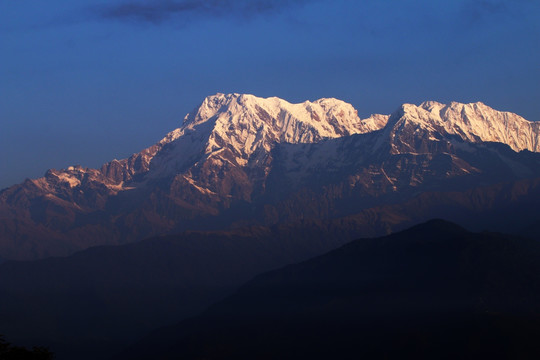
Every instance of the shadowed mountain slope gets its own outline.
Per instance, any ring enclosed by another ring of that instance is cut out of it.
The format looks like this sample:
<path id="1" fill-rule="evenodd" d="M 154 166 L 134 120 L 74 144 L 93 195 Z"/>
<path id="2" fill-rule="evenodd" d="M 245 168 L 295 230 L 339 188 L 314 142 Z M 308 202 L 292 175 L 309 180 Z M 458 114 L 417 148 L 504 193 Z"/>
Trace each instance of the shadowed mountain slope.
<path id="1" fill-rule="evenodd" d="M 538 340 L 540 329 L 540 242 L 496 233 L 472 233 L 447 221 L 435 220 L 386 237 L 357 240 L 327 254 L 258 276 L 240 289 L 236 294 L 213 306 L 202 315 L 155 332 L 115 359 L 203 359 L 250 358 L 265 359 L 298 358 L 434 358 L 453 359 L 458 358 L 535 359 L 540 355 Z"/>
<path id="2" fill-rule="evenodd" d="M 37 261 L 15 262 L 11 261 L 0 265 L 0 322 L 3 330 L 19 343 L 26 344 L 41 343 L 50 345 L 60 359 L 79 359 L 101 357 L 155 328 L 179 321 L 186 317 L 195 315 L 213 302 L 222 298 L 254 276 L 268 270 L 323 254 L 356 238 L 388 234 L 435 217 L 445 217 L 475 230 L 494 229 L 533 236 L 540 240 L 537 225 L 540 219 L 540 179 L 478 187 L 464 192 L 455 191 L 422 193 L 405 202 L 368 208 L 353 215 L 329 220 L 300 219 L 283 225 L 243 227 L 227 231 L 192 232 L 155 238 L 131 244 L 94 248 L 63 258 L 50 258 Z M 94 352 L 86 355 L 90 347 Z"/>
<path id="3" fill-rule="evenodd" d="M 192 316 L 236 289 L 240 285 L 259 273 L 320 254 L 343 244 L 346 240 L 339 231 L 332 237 L 320 237 L 317 227 L 285 229 L 256 227 L 229 232 L 203 233 L 187 233 L 182 235 L 161 237 L 121 246 L 95 247 L 64 258 L 53 258 L 23 262 L 10 261 L 0 265 L 0 322 L 2 331 L 8 333 L 17 344 L 32 344 L 36 342 L 50 347 L 60 359 L 89 359 L 102 358 L 155 328 Z"/>

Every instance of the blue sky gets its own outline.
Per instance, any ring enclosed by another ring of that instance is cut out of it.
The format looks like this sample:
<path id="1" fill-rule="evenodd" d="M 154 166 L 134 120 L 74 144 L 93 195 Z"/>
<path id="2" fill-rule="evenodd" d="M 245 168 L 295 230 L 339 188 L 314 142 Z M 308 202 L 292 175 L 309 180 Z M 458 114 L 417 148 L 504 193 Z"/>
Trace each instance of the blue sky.
<path id="1" fill-rule="evenodd" d="M 294 103 L 330 96 L 352 103 L 363 117 L 373 113 L 391 113 L 403 102 L 418 103 L 426 100 L 471 102 L 481 101 L 497 109 L 515 112 L 530 120 L 540 119 L 540 0 L 417 0 L 109 0 L 0 0 L 0 188 L 43 175 L 47 168 L 64 168 L 73 164 L 95 167 L 114 158 L 123 158 L 150 145 L 181 124 L 182 118 L 207 96 L 219 92 L 251 93 L 260 96 L 279 96 Z"/>

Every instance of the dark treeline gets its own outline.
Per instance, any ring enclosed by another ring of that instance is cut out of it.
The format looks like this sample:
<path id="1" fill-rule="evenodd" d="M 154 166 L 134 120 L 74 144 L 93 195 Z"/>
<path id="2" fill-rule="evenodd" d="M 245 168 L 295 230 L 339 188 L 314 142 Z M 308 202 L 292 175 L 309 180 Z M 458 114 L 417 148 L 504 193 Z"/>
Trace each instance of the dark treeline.
<path id="1" fill-rule="evenodd" d="M 0 335 L 0 360 L 50 360 L 54 359 L 54 354 L 45 347 L 37 346 L 32 347 L 30 350 L 24 347 L 14 345 L 10 343 L 5 339 L 4 335 Z"/>

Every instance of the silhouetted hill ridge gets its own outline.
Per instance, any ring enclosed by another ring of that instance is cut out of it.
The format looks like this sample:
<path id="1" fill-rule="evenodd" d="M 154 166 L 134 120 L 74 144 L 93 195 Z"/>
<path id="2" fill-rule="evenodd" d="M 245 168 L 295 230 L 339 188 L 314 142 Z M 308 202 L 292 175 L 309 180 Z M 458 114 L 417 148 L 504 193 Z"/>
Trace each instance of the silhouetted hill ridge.
<path id="1" fill-rule="evenodd" d="M 202 315 L 155 333 L 139 343 L 119 358 L 144 359 L 151 350 L 156 358 L 214 359 L 235 358 L 319 358 L 367 356 L 371 358 L 401 358 L 409 356 L 424 358 L 474 358 L 480 356 L 495 358 L 536 358 L 540 353 L 536 338 L 540 332 L 540 242 L 528 239 L 490 232 L 474 233 L 442 220 L 433 221 L 381 238 L 356 240 L 324 255 L 257 276 L 232 296 L 213 306 Z"/>

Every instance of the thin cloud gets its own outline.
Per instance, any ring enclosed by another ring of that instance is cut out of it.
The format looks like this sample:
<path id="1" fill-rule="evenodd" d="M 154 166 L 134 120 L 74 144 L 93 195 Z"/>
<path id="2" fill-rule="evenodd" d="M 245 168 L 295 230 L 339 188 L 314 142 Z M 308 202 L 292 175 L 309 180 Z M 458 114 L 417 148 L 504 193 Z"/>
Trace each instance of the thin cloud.
<path id="1" fill-rule="evenodd" d="M 123 3 L 114 5 L 107 5 L 95 9 L 99 16 L 103 18 L 114 20 L 159 24 L 169 20 L 178 19 L 184 21 L 188 21 L 203 17 L 219 17 L 232 16 L 249 17 L 264 14 L 278 13 L 284 9 L 303 4 L 308 2 L 308 0 L 148 0 L 144 1 L 124 1 Z"/>
<path id="2" fill-rule="evenodd" d="M 468 12 L 470 21 L 475 22 L 480 21 L 492 15 L 496 14 L 500 14 L 504 13 L 508 11 L 507 5 L 504 1 L 474 0 L 466 4 L 464 10 Z"/>
<path id="3" fill-rule="evenodd" d="M 488 21 L 495 21 L 498 19 L 511 17 L 518 18 L 522 16 L 522 13 L 528 4 L 533 2 L 530 0 L 466 0 L 462 8 L 462 13 L 465 19 L 467 19 L 471 25 Z"/>

